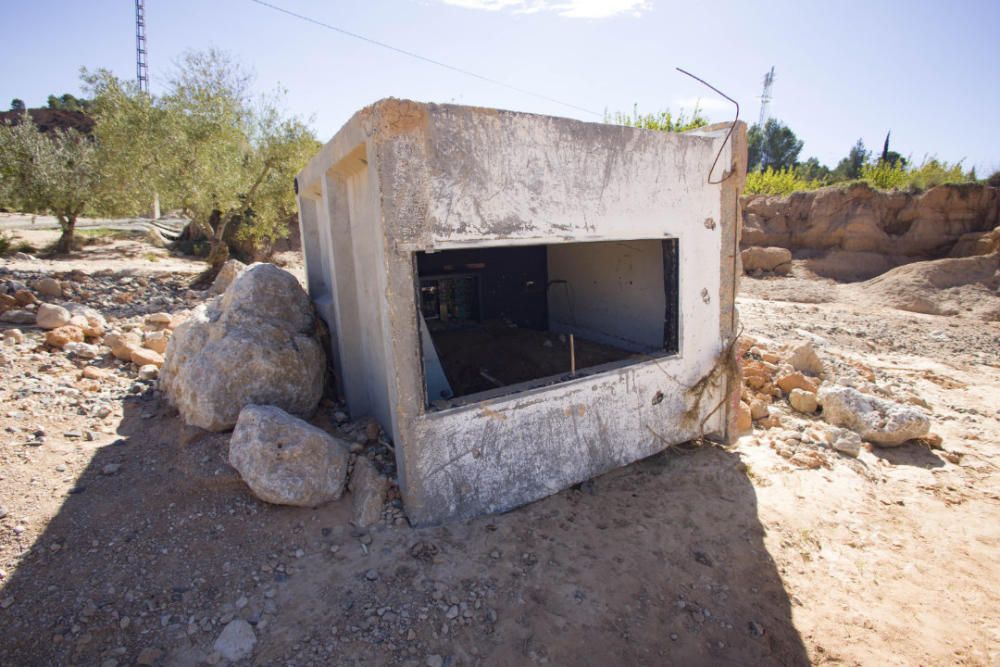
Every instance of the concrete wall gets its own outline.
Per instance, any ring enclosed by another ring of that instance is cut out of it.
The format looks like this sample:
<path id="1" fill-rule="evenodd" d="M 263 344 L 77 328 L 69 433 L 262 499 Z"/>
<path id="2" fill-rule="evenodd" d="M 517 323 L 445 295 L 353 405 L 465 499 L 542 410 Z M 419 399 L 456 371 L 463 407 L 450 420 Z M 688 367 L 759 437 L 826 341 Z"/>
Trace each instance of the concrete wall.
<path id="1" fill-rule="evenodd" d="M 554 282 L 548 290 L 550 331 L 569 334 L 635 352 L 650 353 L 663 350 L 666 303 L 662 240 L 645 240 L 559 244 L 548 246 L 549 280 Z"/>
<path id="2" fill-rule="evenodd" d="M 718 368 L 737 326 L 733 308 L 739 240 L 737 199 L 745 172 L 745 129 L 741 124 L 723 148 L 729 125 L 705 128 L 696 133 L 672 134 L 487 109 L 386 100 L 360 111 L 298 176 L 303 239 L 316 238 L 313 226 L 328 226 L 319 255 L 335 257 L 322 271 L 339 271 L 337 240 L 350 227 L 353 250 L 354 290 L 326 275 L 339 303 L 332 311 L 338 331 L 335 353 L 345 366 L 349 358 L 363 359 L 352 380 L 343 383 L 351 407 L 366 403 L 394 439 L 407 515 L 418 524 L 509 509 L 703 433 L 725 437 L 737 388 Z M 680 239 L 680 354 L 607 371 L 596 375 L 438 412 L 427 410 L 418 329 L 414 252 L 452 248 L 599 241 L 655 240 L 670 237 Z M 340 174 L 362 154 L 369 183 L 343 206 L 318 206 L 319 216 L 308 213 L 315 202 L 340 196 L 322 183 L 330 171 Z M 357 299 L 357 326 L 348 321 L 348 291 Z M 317 253 L 306 251 L 307 276 L 316 274 Z M 344 334 L 353 328 L 364 336 L 360 344 Z M 709 183 L 709 169 L 721 147 L 719 164 Z"/>

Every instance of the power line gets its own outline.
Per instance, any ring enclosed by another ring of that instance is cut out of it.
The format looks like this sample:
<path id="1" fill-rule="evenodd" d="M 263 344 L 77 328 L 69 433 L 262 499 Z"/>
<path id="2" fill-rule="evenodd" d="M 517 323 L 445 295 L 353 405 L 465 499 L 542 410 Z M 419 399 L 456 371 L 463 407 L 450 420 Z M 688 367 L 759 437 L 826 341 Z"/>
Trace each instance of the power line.
<path id="1" fill-rule="evenodd" d="M 269 3 L 264 0 L 249 0 L 254 3 L 274 10 L 304 21 L 409 57 L 416 59 L 520 93 L 548 101 L 602 118 L 603 114 L 539 93 L 525 89 L 461 68 L 367 37 Z"/>

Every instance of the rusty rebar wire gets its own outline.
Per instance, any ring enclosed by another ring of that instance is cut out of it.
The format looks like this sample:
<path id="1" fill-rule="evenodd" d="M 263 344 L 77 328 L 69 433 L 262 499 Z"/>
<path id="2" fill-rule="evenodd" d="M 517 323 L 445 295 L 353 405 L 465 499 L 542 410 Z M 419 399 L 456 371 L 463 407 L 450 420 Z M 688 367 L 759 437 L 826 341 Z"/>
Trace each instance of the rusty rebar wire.
<path id="1" fill-rule="evenodd" d="M 709 171 L 708 180 L 708 184 L 718 184 L 722 183 L 732 175 L 732 172 L 717 181 L 712 181 L 712 174 L 717 164 L 726 145 L 729 141 L 739 119 L 740 107 L 738 102 L 707 82 L 703 79 L 679 67 L 675 67 L 678 71 L 694 79 L 723 97 L 735 105 L 736 109 L 736 114 L 731 126 L 717 154 Z"/>

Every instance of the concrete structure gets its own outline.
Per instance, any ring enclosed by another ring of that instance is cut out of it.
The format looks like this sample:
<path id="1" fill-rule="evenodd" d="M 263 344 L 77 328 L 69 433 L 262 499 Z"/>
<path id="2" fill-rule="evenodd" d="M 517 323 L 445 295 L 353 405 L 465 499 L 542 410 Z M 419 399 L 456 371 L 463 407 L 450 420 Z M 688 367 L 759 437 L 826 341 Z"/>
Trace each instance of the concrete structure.
<path id="1" fill-rule="evenodd" d="M 407 514 L 417 525 L 509 509 L 701 435 L 727 440 L 739 390 L 730 358 L 736 327 L 734 303 L 739 257 L 739 195 L 745 176 L 745 126 L 738 124 L 727 143 L 728 123 L 679 134 L 495 110 L 388 99 L 359 111 L 300 173 L 296 181 L 309 292 L 330 329 L 338 384 L 354 417 L 374 416 L 393 438 Z"/>

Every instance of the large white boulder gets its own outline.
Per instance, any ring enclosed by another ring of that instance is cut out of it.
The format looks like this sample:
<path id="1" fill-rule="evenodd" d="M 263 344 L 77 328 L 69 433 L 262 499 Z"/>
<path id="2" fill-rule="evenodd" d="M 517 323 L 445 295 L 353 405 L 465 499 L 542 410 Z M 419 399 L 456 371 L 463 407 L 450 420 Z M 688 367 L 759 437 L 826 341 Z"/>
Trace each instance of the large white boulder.
<path id="1" fill-rule="evenodd" d="M 898 446 L 908 440 L 921 437 L 928 433 L 930 426 L 929 418 L 920 410 L 914 407 L 864 394 L 853 388 L 839 385 L 825 385 L 819 390 L 818 399 L 823 409 L 823 417 L 828 423 L 849 429 L 857 433 L 865 440 L 881 446 Z"/>
<path id="2" fill-rule="evenodd" d="M 243 407 L 250 404 L 273 405 L 294 414 L 307 417 L 313 413 L 321 397 L 325 374 L 325 357 L 322 347 L 314 336 L 314 313 L 309 299 L 293 275 L 271 264 L 253 264 L 237 277 L 221 296 L 195 309 L 190 318 L 176 328 L 168 344 L 160 374 L 160 387 L 188 424 L 214 431 L 228 430 L 234 426 Z"/>
<path id="3" fill-rule="evenodd" d="M 248 405 L 242 410 L 230 441 L 229 461 L 258 498 L 276 504 L 314 507 L 339 498 L 344 490 L 350 458 L 349 445 L 274 406 Z"/>

